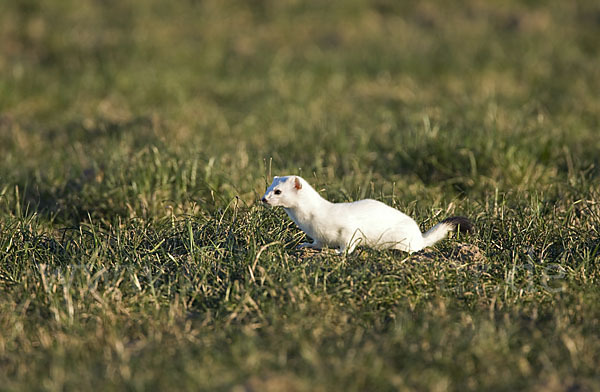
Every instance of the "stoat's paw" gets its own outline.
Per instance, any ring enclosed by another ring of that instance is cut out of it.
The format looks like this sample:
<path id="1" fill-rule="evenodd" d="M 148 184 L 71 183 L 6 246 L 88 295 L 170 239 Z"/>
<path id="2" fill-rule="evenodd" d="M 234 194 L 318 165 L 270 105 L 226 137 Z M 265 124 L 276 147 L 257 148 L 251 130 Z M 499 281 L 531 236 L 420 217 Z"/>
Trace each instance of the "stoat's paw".
<path id="1" fill-rule="evenodd" d="M 321 250 L 321 244 L 313 242 L 314 243 L 302 243 L 299 245 L 297 247 L 298 250 L 312 250 L 317 251 Z"/>

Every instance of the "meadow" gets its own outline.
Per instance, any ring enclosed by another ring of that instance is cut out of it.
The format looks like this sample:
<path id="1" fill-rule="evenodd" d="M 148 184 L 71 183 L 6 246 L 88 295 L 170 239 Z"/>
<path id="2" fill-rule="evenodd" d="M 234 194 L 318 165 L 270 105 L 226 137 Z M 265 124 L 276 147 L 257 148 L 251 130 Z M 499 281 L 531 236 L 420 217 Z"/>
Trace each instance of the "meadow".
<path id="1" fill-rule="evenodd" d="M 478 1 L 308 0 L 60 1 L 0 1 L 0 390 L 390 391 L 598 391 L 600 387 L 600 8 L 598 1 Z M 419 254 L 361 249 L 346 257 L 295 249 L 306 238 L 280 209 L 264 208 L 258 200 L 274 175 L 300 174 L 330 200 L 340 202 L 369 197 L 386 202 L 412 216 L 424 230 L 450 215 L 468 215 L 477 227 L 472 235 L 454 236 Z"/>

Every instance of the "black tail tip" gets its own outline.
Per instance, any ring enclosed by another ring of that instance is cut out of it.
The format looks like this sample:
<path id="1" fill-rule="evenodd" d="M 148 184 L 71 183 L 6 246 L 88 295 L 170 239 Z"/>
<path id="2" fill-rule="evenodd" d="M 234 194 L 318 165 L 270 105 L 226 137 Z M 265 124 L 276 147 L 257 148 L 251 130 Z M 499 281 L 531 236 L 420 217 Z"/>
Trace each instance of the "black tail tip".
<path id="1" fill-rule="evenodd" d="M 462 233 L 472 233 L 474 230 L 474 226 L 472 222 L 468 218 L 460 216 L 452 217 L 446 219 L 441 222 L 452 225 L 455 231 L 457 230 Z"/>

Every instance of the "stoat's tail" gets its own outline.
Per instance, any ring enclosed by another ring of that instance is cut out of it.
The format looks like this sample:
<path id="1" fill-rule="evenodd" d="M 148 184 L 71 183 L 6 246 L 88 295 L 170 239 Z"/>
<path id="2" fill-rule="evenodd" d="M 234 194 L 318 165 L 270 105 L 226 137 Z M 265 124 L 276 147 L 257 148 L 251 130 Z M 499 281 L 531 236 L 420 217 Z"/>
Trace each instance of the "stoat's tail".
<path id="1" fill-rule="evenodd" d="M 424 242 L 424 247 L 429 247 L 447 236 L 448 232 L 457 231 L 457 230 L 463 233 L 472 232 L 473 230 L 473 225 L 468 218 L 459 216 L 448 218 L 437 224 L 425 233 L 423 234 Z"/>

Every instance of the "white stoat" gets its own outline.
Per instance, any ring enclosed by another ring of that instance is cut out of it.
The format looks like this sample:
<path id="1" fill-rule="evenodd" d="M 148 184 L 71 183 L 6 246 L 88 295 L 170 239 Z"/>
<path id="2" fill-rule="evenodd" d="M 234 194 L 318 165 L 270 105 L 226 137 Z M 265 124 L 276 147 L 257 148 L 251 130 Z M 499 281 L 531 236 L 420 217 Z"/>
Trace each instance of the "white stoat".
<path id="1" fill-rule="evenodd" d="M 392 248 L 412 253 L 432 245 L 447 236 L 448 232 L 459 230 L 464 232 L 472 230 L 472 223 L 465 217 L 451 217 L 439 223 L 423 234 L 414 220 L 402 212 L 376 200 L 368 199 L 347 203 L 333 203 L 326 200 L 302 178 L 298 176 L 275 177 L 273 182 L 267 190 L 261 200 L 265 204 L 273 206 L 281 206 L 300 229 L 313 239 L 313 243 L 304 243 L 299 246 L 320 249 L 325 246 L 334 248 L 341 254 L 345 253 L 350 254 L 358 245 L 381 249 Z"/>

